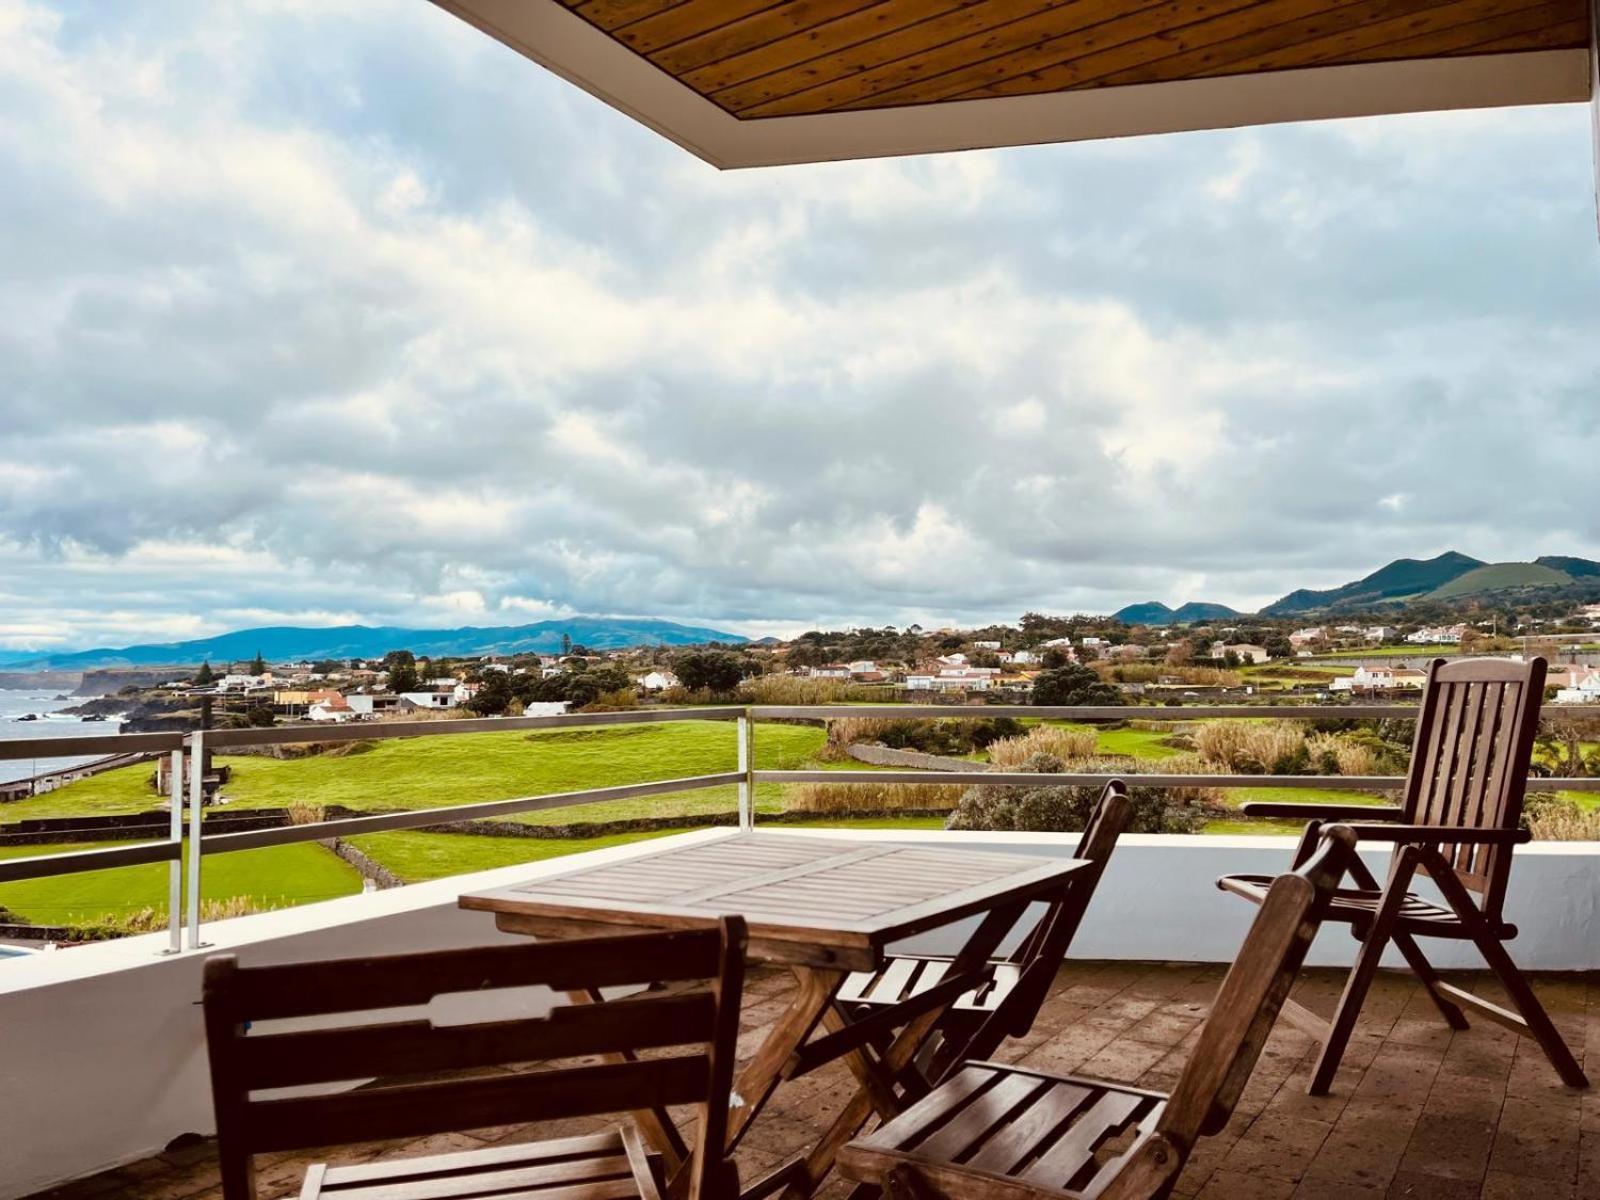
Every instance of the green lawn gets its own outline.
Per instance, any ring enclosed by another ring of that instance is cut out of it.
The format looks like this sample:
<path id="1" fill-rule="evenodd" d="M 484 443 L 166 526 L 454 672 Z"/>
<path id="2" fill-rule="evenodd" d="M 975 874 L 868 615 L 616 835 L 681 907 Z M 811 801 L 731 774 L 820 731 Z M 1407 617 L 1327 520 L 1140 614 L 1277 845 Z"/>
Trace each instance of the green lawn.
<path id="1" fill-rule="evenodd" d="M 370 743 L 354 747 L 352 752 L 297 759 L 218 757 L 233 769 L 222 795 L 236 808 L 280 807 L 306 801 L 360 810 L 435 807 L 731 771 L 736 765 L 736 733 L 732 722 L 694 722 L 441 736 Z M 3 818 L 92 815 L 147 810 L 158 801 L 149 784 L 152 768 L 141 766 L 106 773 L 5 807 Z M 727 811 L 735 807 L 735 788 L 731 787 L 548 811 L 526 817 L 536 823 Z M 756 731 L 756 762 L 770 770 L 800 766 L 821 748 L 826 734 L 817 727 L 769 724 Z M 773 809 L 781 803 L 780 788 L 775 785 L 759 789 L 758 803 Z"/>
<path id="2" fill-rule="evenodd" d="M 1109 729 L 1082 722 L 1052 721 L 1048 723 L 1065 728 L 1093 732 L 1097 734 L 1097 749 L 1101 754 L 1149 759 L 1165 758 L 1180 752 L 1163 743 L 1182 726 L 1178 721 L 1154 730 L 1130 728 Z"/>
<path id="3" fill-rule="evenodd" d="M 396 832 L 367 835 L 353 839 L 351 843 L 409 883 L 542 860 L 686 832 L 682 827 L 657 830 L 629 832 L 596 837 L 554 839 L 415 832 Z M 939 829 L 944 822 L 938 817 L 887 817 L 871 818 L 819 819 L 802 823 L 787 822 L 767 828 Z"/>
<path id="4" fill-rule="evenodd" d="M 363 879 L 351 866 L 321 846 L 307 843 L 205 857 L 201 893 L 206 900 L 248 896 L 257 908 L 284 907 L 361 892 Z M 104 917 L 135 913 L 148 908 L 165 910 L 168 896 L 168 863 L 153 863 L 0 884 L 0 906 L 35 924 L 91 924 Z M 0 858 L 6 859 L 109 847 L 104 843 L 0 847 Z"/>

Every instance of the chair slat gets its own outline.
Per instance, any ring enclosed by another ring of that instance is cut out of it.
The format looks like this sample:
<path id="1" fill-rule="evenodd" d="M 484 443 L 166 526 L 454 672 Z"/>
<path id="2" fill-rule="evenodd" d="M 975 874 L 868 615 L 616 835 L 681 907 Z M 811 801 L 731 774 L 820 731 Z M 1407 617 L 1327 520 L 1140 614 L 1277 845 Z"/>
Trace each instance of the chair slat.
<path id="1" fill-rule="evenodd" d="M 894 1121 L 863 1140 L 862 1144 L 881 1149 L 898 1149 L 901 1144 L 913 1143 L 925 1136 L 928 1130 L 961 1106 L 970 1095 L 997 1079 L 997 1072 L 989 1067 L 968 1064 L 942 1086 L 921 1099 L 896 1117 Z"/>
<path id="2" fill-rule="evenodd" d="M 717 1007 L 710 993 L 699 992 L 678 996 L 557 1007 L 542 1019 L 438 1027 L 423 1021 L 245 1036 L 238 1048 L 238 1063 L 243 1087 L 256 1090 L 383 1076 L 395 1076 L 709 1042 Z"/>
<path id="3" fill-rule="evenodd" d="M 1012 1112 L 1045 1086 L 1042 1080 L 1024 1075 L 1008 1075 L 991 1087 L 973 1096 L 961 1110 L 928 1138 L 915 1147 L 917 1154 L 937 1159 L 959 1161 L 993 1129 L 1004 1121 Z"/>
<path id="4" fill-rule="evenodd" d="M 1095 1152 L 1106 1137 L 1122 1127 L 1141 1107 L 1152 1103 L 1148 1098 L 1121 1092 L 1110 1092 L 1099 1098 L 1021 1177 L 1028 1182 L 1051 1187 L 1064 1188 L 1071 1184 L 1093 1160 Z"/>
<path id="5" fill-rule="evenodd" d="M 970 1167 L 1009 1175 L 1037 1153 L 1039 1147 L 1050 1134 L 1069 1119 L 1094 1093 L 1087 1087 L 1065 1082 L 1054 1082 L 1022 1113 L 993 1135 L 967 1163 Z"/>
<path id="6" fill-rule="evenodd" d="M 716 972 L 720 942 L 716 931 L 699 929 L 592 939 L 569 943 L 553 942 L 238 969 L 239 982 L 224 1001 L 232 1018 L 252 1021 L 425 1004 L 440 995 L 516 986 L 544 985 L 556 991 L 711 978 Z"/>
<path id="7" fill-rule="evenodd" d="M 327 1186 L 352 1186 L 374 1182 L 410 1178 L 424 1171 L 436 1173 L 472 1167 L 486 1168 L 517 1164 L 532 1165 L 547 1161 L 624 1152 L 618 1130 L 611 1129 L 600 1133 L 576 1137 L 517 1143 L 432 1155 L 423 1160 L 405 1159 L 384 1159 L 367 1163 L 326 1167 L 322 1179 Z"/>
<path id="8" fill-rule="evenodd" d="M 310 1097 L 254 1101 L 240 1133 L 244 1142 L 256 1153 L 429 1134 L 693 1102 L 705 1099 L 707 1074 L 705 1057 L 696 1055 L 613 1063 L 563 1070 L 398 1085 Z"/>
<path id="9" fill-rule="evenodd" d="M 606 1156 L 492 1170 L 446 1173 L 432 1172 L 431 1177 L 397 1180 L 323 1190 L 325 1200 L 456 1200 L 494 1195 L 520 1190 L 527 1193 L 544 1192 L 557 1185 L 599 1184 L 608 1181 L 625 1181 L 633 1194 L 632 1170 L 627 1155 Z"/>

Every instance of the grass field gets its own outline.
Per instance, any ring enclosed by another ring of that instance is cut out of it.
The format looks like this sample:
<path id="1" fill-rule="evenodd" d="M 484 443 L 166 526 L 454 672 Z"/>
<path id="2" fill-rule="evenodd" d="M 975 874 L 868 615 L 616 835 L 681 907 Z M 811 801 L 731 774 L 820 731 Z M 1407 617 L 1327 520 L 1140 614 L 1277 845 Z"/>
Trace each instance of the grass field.
<path id="1" fill-rule="evenodd" d="M 308 801 L 360 810 L 435 807 L 731 771 L 737 758 L 733 722 L 694 722 L 442 736 L 362 744 L 349 753 L 290 759 L 218 756 L 233 772 L 222 794 L 233 808 L 270 808 Z M 153 768 L 140 766 L 106 773 L 43 795 L 4 806 L 3 819 L 124 813 L 151 808 L 158 800 L 149 783 Z M 545 811 L 526 818 L 541 823 L 734 810 L 736 790 L 731 786 L 699 792 Z M 825 735 L 819 727 L 769 724 L 757 731 L 756 764 L 769 769 L 799 767 L 822 747 Z M 778 787 L 761 788 L 757 801 L 773 808 L 781 802 Z"/>
<path id="2" fill-rule="evenodd" d="M 247 896 L 259 909 L 281 907 L 359 893 L 363 883 L 358 871 L 321 846 L 308 843 L 205 857 L 201 895 L 208 900 Z M 0 906 L 35 924 L 92 924 L 104 917 L 125 915 L 149 908 L 166 910 L 168 893 L 168 863 L 156 863 L 0 884 Z M 108 843 L 0 847 L 0 859 L 107 847 Z"/>
<path id="3" fill-rule="evenodd" d="M 372 834 L 351 840 L 354 845 L 409 883 L 547 859 L 685 832 L 680 828 L 632 832 L 582 839 L 551 839 L 411 832 Z M 944 823 L 935 817 L 818 820 L 800 825 L 785 823 L 781 828 L 813 827 L 834 828 L 937 829 Z"/>

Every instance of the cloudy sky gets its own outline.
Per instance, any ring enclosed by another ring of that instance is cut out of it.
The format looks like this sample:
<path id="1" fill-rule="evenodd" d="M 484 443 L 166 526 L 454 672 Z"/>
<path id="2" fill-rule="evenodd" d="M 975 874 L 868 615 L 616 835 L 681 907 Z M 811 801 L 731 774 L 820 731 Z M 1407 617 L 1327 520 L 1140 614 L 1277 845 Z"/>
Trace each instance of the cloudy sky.
<path id="1" fill-rule="evenodd" d="M 1128 601 L 1206 599 L 1252 607 L 1297 586 L 1333 586 L 1395 557 L 1457 549 L 1489 559 L 1600 552 L 1600 276 L 1587 112 L 1583 106 L 1338 123 L 721 174 L 420 0 L 168 0 L 110 5 L 0 0 L 0 647 L 60 647 L 187 637 L 261 623 L 504 624 L 574 612 L 691 618 L 750 633 L 848 623 L 1012 619 L 1026 609 L 1106 611 Z"/>

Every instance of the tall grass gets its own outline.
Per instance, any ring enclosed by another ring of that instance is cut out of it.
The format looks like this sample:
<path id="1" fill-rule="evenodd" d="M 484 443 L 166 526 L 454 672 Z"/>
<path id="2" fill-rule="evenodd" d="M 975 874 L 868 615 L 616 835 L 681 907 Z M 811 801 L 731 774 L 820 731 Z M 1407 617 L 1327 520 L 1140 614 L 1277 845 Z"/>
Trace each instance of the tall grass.
<path id="1" fill-rule="evenodd" d="M 957 806 L 965 789 L 959 785 L 940 784 L 916 785 L 896 783 L 796 784 L 789 789 L 786 806 L 789 810 L 822 813 L 861 813 L 915 810 L 928 811 L 949 811 Z"/>
<path id="2" fill-rule="evenodd" d="M 840 703 L 854 699 L 869 698 L 876 693 L 866 692 L 858 685 L 839 679 L 814 679 L 783 675 L 763 675 L 746 679 L 739 685 L 738 698 L 747 703 L 763 705 L 803 705 Z"/>
<path id="3" fill-rule="evenodd" d="M 1021 736 L 999 739 L 988 746 L 989 761 L 998 769 L 1015 770 L 1035 754 L 1048 754 L 1068 764 L 1095 757 L 1099 740 L 1095 732 L 1088 730 L 1078 730 L 1048 725 L 1037 725 Z"/>
<path id="4" fill-rule="evenodd" d="M 1287 721 L 1272 721 L 1249 723 L 1231 720 L 1217 720 L 1200 723 L 1192 732 L 1193 745 L 1201 759 L 1229 773 L 1271 774 L 1295 772 L 1297 763 L 1302 766 L 1308 757 L 1305 731 L 1298 723 Z"/>

